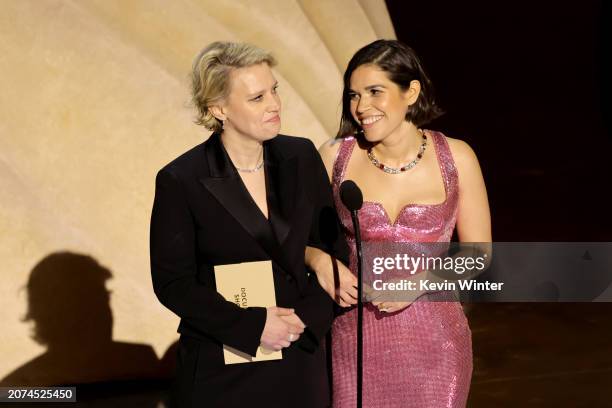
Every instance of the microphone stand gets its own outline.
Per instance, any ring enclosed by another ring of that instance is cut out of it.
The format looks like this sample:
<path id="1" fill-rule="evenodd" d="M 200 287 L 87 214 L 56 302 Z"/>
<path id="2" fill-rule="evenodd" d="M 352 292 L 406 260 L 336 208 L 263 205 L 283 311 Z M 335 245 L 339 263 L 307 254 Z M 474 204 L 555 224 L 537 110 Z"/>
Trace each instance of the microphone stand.
<path id="1" fill-rule="evenodd" d="M 363 196 L 361 191 L 357 185 L 351 180 L 345 180 L 340 186 L 340 196 L 343 203 L 350 212 L 354 229 L 357 258 L 357 290 L 358 294 L 357 299 L 357 408 L 362 408 L 363 380 L 363 326 L 362 275 L 362 246 L 359 221 L 357 212 L 362 207 L 363 201 Z"/>
<path id="2" fill-rule="evenodd" d="M 357 408 L 362 408 L 362 396 L 363 374 L 363 313 L 362 290 L 362 247 L 359 220 L 357 214 L 357 210 L 352 210 L 351 215 L 352 221 L 355 233 L 356 248 L 357 256 L 357 278 L 358 282 L 357 287 L 358 296 L 357 309 Z"/>

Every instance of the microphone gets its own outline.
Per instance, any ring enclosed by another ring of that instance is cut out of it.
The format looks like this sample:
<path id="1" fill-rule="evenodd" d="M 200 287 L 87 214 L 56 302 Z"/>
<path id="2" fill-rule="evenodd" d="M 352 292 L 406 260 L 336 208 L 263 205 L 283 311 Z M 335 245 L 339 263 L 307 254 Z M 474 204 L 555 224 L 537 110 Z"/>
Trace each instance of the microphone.
<path id="1" fill-rule="evenodd" d="M 352 212 L 361 209 L 363 202 L 363 196 L 361 191 L 354 181 L 350 180 L 346 180 L 341 183 L 340 188 L 340 196 L 341 200 L 348 210 Z"/>
<path id="2" fill-rule="evenodd" d="M 357 213 L 363 204 L 363 194 L 355 182 L 351 180 L 346 180 L 340 184 L 340 197 L 343 204 L 350 211 L 354 230 L 357 256 L 357 277 L 358 283 L 357 290 L 358 294 L 357 311 L 357 408 L 362 408 L 362 403 L 363 364 L 363 313 L 362 290 L 362 245 L 360 231 L 359 221 Z"/>

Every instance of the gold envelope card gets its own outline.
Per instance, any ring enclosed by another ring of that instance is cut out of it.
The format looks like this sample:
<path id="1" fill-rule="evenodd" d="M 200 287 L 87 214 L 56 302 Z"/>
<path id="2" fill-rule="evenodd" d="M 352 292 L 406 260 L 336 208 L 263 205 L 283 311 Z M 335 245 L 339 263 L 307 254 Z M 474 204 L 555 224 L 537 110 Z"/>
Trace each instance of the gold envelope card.
<path id="1" fill-rule="evenodd" d="M 217 290 L 226 300 L 231 301 L 243 308 L 252 307 L 271 307 L 276 305 L 272 265 L 271 261 L 258 261 L 216 266 L 214 266 Z M 282 352 L 259 347 L 255 357 L 249 355 L 224 344 L 224 354 L 225 364 L 232 364 L 282 359 Z"/>

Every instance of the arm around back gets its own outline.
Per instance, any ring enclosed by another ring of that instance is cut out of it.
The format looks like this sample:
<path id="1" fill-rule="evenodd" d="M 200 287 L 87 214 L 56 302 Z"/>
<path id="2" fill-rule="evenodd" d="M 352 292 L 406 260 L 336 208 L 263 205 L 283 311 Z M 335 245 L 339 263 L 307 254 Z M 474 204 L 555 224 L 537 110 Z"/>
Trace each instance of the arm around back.
<path id="1" fill-rule="evenodd" d="M 307 141 L 308 149 L 308 167 L 312 176 L 313 187 L 311 196 L 314 206 L 309 237 L 307 245 L 312 248 L 317 248 L 322 255 L 346 262 L 348 261 L 348 249 L 334 205 L 331 188 L 323 162 L 312 142 Z M 330 297 L 320 285 L 313 273 L 309 280 L 308 293 L 306 293 L 299 305 L 295 307 L 296 312 L 315 336 L 319 339 L 323 337 L 329 329 L 333 318 L 332 311 L 332 301 Z M 308 267 L 312 266 L 306 261 Z"/>

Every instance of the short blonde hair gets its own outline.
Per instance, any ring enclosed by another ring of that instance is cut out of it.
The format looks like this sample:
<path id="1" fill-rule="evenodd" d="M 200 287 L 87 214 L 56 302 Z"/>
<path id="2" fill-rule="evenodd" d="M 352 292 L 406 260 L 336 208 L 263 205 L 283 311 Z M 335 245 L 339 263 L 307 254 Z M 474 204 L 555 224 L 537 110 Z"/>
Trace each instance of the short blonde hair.
<path id="1" fill-rule="evenodd" d="M 222 122 L 213 116 L 209 109 L 210 106 L 226 97 L 230 90 L 229 78 L 230 72 L 234 69 L 265 63 L 272 67 L 276 65 L 276 61 L 270 53 L 262 49 L 247 43 L 223 42 L 218 41 L 210 44 L 201 51 L 194 60 L 192 70 L 192 99 L 199 113 L 195 121 L 198 125 L 203 125 L 208 129 L 217 132 L 221 131 L 223 126 Z"/>

